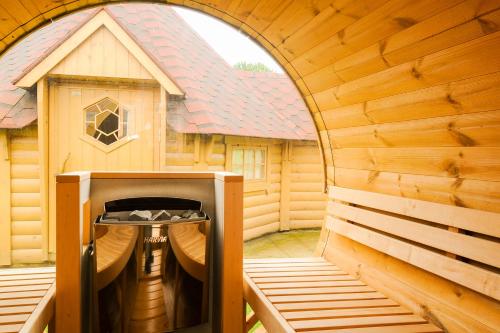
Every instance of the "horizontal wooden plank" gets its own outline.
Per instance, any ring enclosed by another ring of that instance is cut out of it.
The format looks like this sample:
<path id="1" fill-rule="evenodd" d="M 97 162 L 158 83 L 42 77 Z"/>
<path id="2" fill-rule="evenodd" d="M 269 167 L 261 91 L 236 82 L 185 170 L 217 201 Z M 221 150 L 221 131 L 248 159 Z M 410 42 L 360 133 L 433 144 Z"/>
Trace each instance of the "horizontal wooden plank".
<path id="1" fill-rule="evenodd" d="M 334 186 L 329 186 L 329 197 L 332 199 L 343 201 L 411 217 L 458 228 L 477 232 L 496 237 L 500 237 L 500 214 L 447 205 L 383 194 L 357 190 Z"/>
<path id="2" fill-rule="evenodd" d="M 257 283 L 275 283 L 298 282 L 310 282 L 331 281 L 351 281 L 355 278 L 349 275 L 335 275 L 313 276 L 309 276 L 305 276 L 277 277 L 270 277 L 252 278 Z"/>
<path id="3" fill-rule="evenodd" d="M 378 292 L 362 292 L 358 293 L 343 293 L 335 294 L 313 295 L 304 295 L 282 296 L 271 296 L 267 298 L 273 303 L 291 303 L 306 302 L 329 301 L 349 300 L 370 299 L 379 299 L 386 298 L 384 295 Z"/>
<path id="4" fill-rule="evenodd" d="M 464 234 L 442 229 L 405 219 L 360 208 L 333 202 L 328 204 L 330 213 L 343 219 L 355 222 L 364 226 L 406 239 L 438 249 L 465 257 L 495 267 L 500 267 L 500 255 L 491 255 L 496 253 L 500 253 L 500 243 L 471 236 Z"/>
<path id="5" fill-rule="evenodd" d="M 34 285 L 47 284 L 51 284 L 55 282 L 55 278 L 35 279 L 36 278 L 32 279 L 22 280 L 16 279 L 8 281 L 4 281 L 0 280 L 0 287 L 11 286 L 21 286 Z"/>
<path id="6" fill-rule="evenodd" d="M 25 285 L 20 285 L 10 286 L 0 287 L 0 298 L 2 294 L 6 294 L 14 292 L 35 291 L 44 291 L 49 289 L 52 284 L 53 283 L 50 283 L 46 284 Z"/>
<path id="7" fill-rule="evenodd" d="M 402 173 L 384 172 L 369 170 L 351 169 L 336 167 L 334 172 L 336 184 L 341 187 L 374 192 L 390 195 L 422 200 L 454 206 L 466 207 L 486 211 L 500 213 L 500 182 L 487 181 L 470 179 L 412 174 Z"/>
<path id="8" fill-rule="evenodd" d="M 257 285 L 261 290 L 270 289 L 281 289 L 312 288 L 332 287 L 347 286 L 362 286 L 366 285 L 362 282 L 353 278 L 352 280 L 342 281 L 336 281 L 332 280 L 328 281 L 319 281 L 297 282 L 282 282 L 284 281 L 272 283 L 257 283 Z"/>
<path id="9" fill-rule="evenodd" d="M 340 333 L 417 333 L 439 333 L 444 331 L 431 324 L 410 324 L 408 325 L 394 325 L 388 326 L 366 327 L 357 328 L 337 329 L 333 330 L 329 329 L 325 330 L 303 331 L 301 332 L 314 333 L 333 333 L 331 332 Z"/>
<path id="10" fill-rule="evenodd" d="M 329 216 L 327 219 L 327 228 L 339 234 L 349 238 L 406 262 L 467 287 L 496 299 L 500 299 L 500 275 L 484 269 L 473 266 L 423 248 L 375 232 L 334 218 Z"/>
<path id="11" fill-rule="evenodd" d="M 13 314 L 15 315 L 10 314 L 8 315 L 0 315 L 0 325 L 10 324 L 14 324 L 23 323 L 27 320 L 30 314 Z"/>
<path id="12" fill-rule="evenodd" d="M 261 291 L 265 294 L 263 295 L 272 296 L 297 295 L 315 295 L 319 294 L 323 295 L 330 294 L 360 293 L 368 292 L 372 292 L 375 290 L 373 288 L 366 286 L 336 286 L 334 287 L 324 287 L 302 288 L 296 288 L 264 289 Z"/>
<path id="13" fill-rule="evenodd" d="M 490 157 L 500 155 L 500 148 L 470 147 L 457 148 L 453 147 L 439 148 L 432 147 L 420 148 L 346 148 L 333 150 L 335 165 L 342 168 L 348 168 L 392 172 L 450 177 L 495 181 L 500 181 L 500 161 Z"/>
<path id="14" fill-rule="evenodd" d="M 20 276 L 21 279 L 23 274 L 28 276 L 32 274 L 49 273 L 55 273 L 55 267 L 53 266 L 51 267 L 47 267 L 27 268 L 11 268 L 1 269 L 0 272 L 0 276 L 11 276 L 13 275 Z"/>
<path id="15" fill-rule="evenodd" d="M 297 272 L 264 272 L 252 273 L 248 273 L 249 276 L 253 278 L 268 277 L 281 277 L 304 276 L 327 276 L 342 275 L 346 275 L 347 273 L 341 271 L 336 269 L 337 270 L 316 271 L 312 270 Z"/>
<path id="16" fill-rule="evenodd" d="M 282 304 L 274 304 L 276 308 L 282 312 L 284 316 L 288 313 L 292 313 L 296 311 L 308 311 L 337 309 L 366 308 L 374 307 L 393 306 L 397 306 L 398 304 L 392 300 L 385 298 L 379 298 L 365 299 L 361 299 L 353 300 L 342 300 L 315 302 L 284 303 Z M 359 294 L 359 295 L 363 296 L 363 294 Z"/>
<path id="17" fill-rule="evenodd" d="M 432 118 L 385 124 L 352 127 L 327 131 L 331 145 L 336 148 L 388 147 L 460 147 L 464 146 L 485 147 L 498 147 L 500 143 L 500 110 Z"/>
<path id="18" fill-rule="evenodd" d="M 389 315 L 385 316 L 361 317 L 348 318 L 330 319 L 290 321 L 291 326 L 298 331 L 302 331 L 307 329 L 330 328 L 332 329 L 337 328 L 354 328 L 358 327 L 381 326 L 387 325 L 388 326 L 398 324 L 407 324 L 426 323 L 426 321 L 420 317 L 413 315 Z"/>
<path id="19" fill-rule="evenodd" d="M 500 31 L 460 45 L 426 56 L 415 61 L 402 64 L 368 76 L 342 84 L 336 88 L 334 97 L 339 105 L 347 105 L 429 87 L 431 86 L 491 73 L 498 72 L 500 55 L 498 45 L 500 41 Z"/>
<path id="20" fill-rule="evenodd" d="M 455 46 L 496 31 L 496 29 L 483 29 L 484 24 L 488 24 L 494 27 L 498 26 L 499 20 L 498 11 L 489 12 L 498 8 L 498 4 L 477 8 L 471 5 L 471 1 L 464 1 L 451 8 L 426 20 L 418 23 L 391 36 L 382 42 L 373 44 L 347 57 L 343 58 L 331 65 L 339 77 L 346 81 L 353 80 L 366 75 L 409 61 Z"/>
<path id="21" fill-rule="evenodd" d="M 244 264 L 263 264 L 284 263 L 318 263 L 331 264 L 324 259 L 325 258 L 319 257 L 299 257 L 297 258 L 271 258 L 255 259 L 251 259 L 245 258 L 244 260 Z"/>
<path id="22" fill-rule="evenodd" d="M 20 306 L 4 307 L 0 307 L 0 315 L 22 314 L 28 314 L 32 313 L 36 306 L 34 305 L 28 305 L 24 306 Z"/>
<path id="23" fill-rule="evenodd" d="M 400 306 L 394 306 L 390 307 L 381 307 L 345 309 L 324 310 L 308 311 L 304 311 L 284 312 L 282 316 L 288 320 L 322 319 L 349 317 L 376 316 L 385 315 L 412 314 L 412 312 Z"/>
<path id="24" fill-rule="evenodd" d="M 252 263 L 245 260 L 244 265 L 245 270 L 249 268 L 269 268 L 274 267 L 272 268 L 284 267 L 288 268 L 295 267 L 314 267 L 335 266 L 332 263 L 324 261 L 308 261 L 302 262 L 298 261 L 278 262 L 271 262 L 265 261 Z"/>
<path id="25" fill-rule="evenodd" d="M 31 298 L 22 298 L 4 299 L 0 299 L 0 307 L 13 307 L 31 305 L 35 305 L 39 303 L 41 301 L 42 297 L 33 297 Z"/>

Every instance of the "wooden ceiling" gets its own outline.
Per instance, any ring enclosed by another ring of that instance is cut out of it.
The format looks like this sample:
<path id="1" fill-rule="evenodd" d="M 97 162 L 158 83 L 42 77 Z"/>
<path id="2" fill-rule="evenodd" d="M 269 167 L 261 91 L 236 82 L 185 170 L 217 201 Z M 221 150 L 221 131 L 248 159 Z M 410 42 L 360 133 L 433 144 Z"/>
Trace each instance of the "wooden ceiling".
<path id="1" fill-rule="evenodd" d="M 251 0 L 199 1 L 167 1 L 200 10 L 217 17 L 244 31 L 254 38 L 282 64 L 301 92 L 309 107 L 320 137 L 329 184 L 500 212 L 500 31 L 500 0 L 345 0 L 329 1 Z M 111 1 L 11 0 L 0 2 L 0 49 L 5 50 L 31 31 L 55 18 L 85 7 L 103 4 Z"/>

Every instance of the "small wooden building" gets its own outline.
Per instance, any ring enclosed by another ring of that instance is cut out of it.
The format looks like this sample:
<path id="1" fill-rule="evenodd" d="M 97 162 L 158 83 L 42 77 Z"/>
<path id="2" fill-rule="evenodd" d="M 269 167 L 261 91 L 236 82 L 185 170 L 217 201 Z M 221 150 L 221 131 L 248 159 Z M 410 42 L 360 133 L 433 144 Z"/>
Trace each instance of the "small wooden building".
<path id="1" fill-rule="evenodd" d="M 314 126 L 306 107 L 292 82 L 283 74 L 241 72 L 231 67 L 202 40 L 173 10 L 166 6 L 137 5 L 132 7 L 120 6 L 87 10 L 58 21 L 38 31 L 7 52 L 1 60 L 0 115 L 1 169 L 0 207 L 2 223 L 0 233 L 0 264 L 40 262 L 53 259 L 55 248 L 54 204 L 55 192 L 54 174 L 77 170 L 231 170 L 245 175 L 245 239 L 280 230 L 321 226 L 325 208 L 324 180 Z"/>

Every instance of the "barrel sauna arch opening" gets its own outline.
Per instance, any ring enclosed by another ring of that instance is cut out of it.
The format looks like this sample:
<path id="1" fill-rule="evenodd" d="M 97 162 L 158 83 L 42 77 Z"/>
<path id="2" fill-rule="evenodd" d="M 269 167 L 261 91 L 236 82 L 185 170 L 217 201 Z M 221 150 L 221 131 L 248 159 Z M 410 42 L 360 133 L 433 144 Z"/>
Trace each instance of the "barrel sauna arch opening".
<path id="1" fill-rule="evenodd" d="M 248 33 L 273 55 L 295 82 L 311 113 L 321 142 L 322 156 L 328 187 L 332 186 L 424 201 L 492 213 L 499 213 L 498 107 L 499 39 L 497 1 L 350 1 L 329 3 L 234 1 L 183 3 L 188 6 L 217 17 Z M 498 310 L 498 302 L 488 295 L 473 291 L 451 280 L 440 277 L 360 242 L 358 238 L 338 234 L 325 223 L 318 247 L 323 255 L 343 258 L 342 268 L 361 275 L 366 281 L 378 281 L 381 288 L 420 314 L 427 316 L 451 331 L 494 331 L 499 326 L 494 312 Z M 23 36 L 50 18 L 81 9 L 88 4 L 77 2 L 69 6 L 49 2 L 43 11 L 27 0 L 22 8 L 14 1 L 2 8 L 2 13 L 11 24 L 2 34 L 2 48 L 7 49 Z M 452 253 L 438 253 L 455 261 L 497 273 L 499 268 L 492 264 L 485 267 L 471 259 Z M 455 226 L 448 226 L 446 231 L 498 243 L 498 237 L 463 230 Z M 496 223 L 494 219 L 477 219 L 478 223 Z M 336 204 L 333 193 L 329 201 L 331 206 Z M 37 90 L 43 95 L 44 87 L 42 82 Z"/>

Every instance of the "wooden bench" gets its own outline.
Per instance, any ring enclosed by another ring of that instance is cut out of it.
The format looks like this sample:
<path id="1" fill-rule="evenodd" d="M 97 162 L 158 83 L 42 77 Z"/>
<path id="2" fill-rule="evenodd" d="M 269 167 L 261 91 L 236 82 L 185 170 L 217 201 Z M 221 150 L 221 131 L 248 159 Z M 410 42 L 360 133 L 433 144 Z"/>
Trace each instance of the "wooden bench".
<path id="1" fill-rule="evenodd" d="M 138 235 L 138 229 L 133 226 L 116 226 L 110 225 L 108 226 L 99 226 L 96 230 L 96 258 L 97 272 L 96 277 L 98 290 L 105 287 L 119 275 L 127 263 L 134 249 Z"/>
<path id="2" fill-rule="evenodd" d="M 188 274 L 200 281 L 205 281 L 207 272 L 205 264 L 206 260 L 206 235 L 200 231 L 198 223 L 188 224 L 183 224 L 173 225 L 169 226 L 168 233 L 168 237 L 174 253 L 179 263 Z"/>
<path id="3" fill-rule="evenodd" d="M 208 320 L 208 295 L 209 289 L 208 278 L 207 259 L 209 255 L 206 248 L 209 223 L 205 222 L 201 224 L 197 223 L 187 224 L 185 223 L 170 225 L 168 229 L 168 239 L 177 261 L 174 288 L 174 326 L 177 324 L 178 298 L 180 294 L 181 284 L 179 265 L 190 275 L 203 283 L 203 290 L 201 310 L 201 315 L 202 321 Z"/>
<path id="4" fill-rule="evenodd" d="M 325 258 L 336 258 L 342 263 L 342 253 L 330 249 L 333 233 L 369 247 L 408 264 L 433 273 L 454 283 L 488 296 L 498 301 L 500 297 L 500 275 L 496 273 L 500 265 L 500 214 L 374 193 L 331 186 L 329 190 L 330 199 L 321 247 L 325 257 L 293 259 L 270 259 L 246 260 L 244 264 L 244 297 L 269 332 L 373 332 L 441 332 L 442 330 L 396 302 L 376 288 L 347 273 Z"/>
<path id="5" fill-rule="evenodd" d="M 39 267 L 35 268 L 10 268 L 0 269 L 0 333 L 15 332 L 31 332 L 36 333 L 43 332 L 53 317 L 54 315 L 55 293 L 55 267 Z"/>

